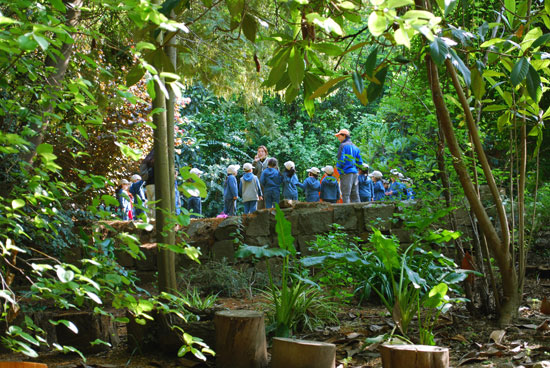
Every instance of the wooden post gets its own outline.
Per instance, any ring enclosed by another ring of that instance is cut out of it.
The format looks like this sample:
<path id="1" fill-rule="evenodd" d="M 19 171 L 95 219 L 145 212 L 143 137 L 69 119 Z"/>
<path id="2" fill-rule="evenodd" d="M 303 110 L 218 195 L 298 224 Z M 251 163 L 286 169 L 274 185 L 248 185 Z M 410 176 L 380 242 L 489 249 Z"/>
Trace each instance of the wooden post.
<path id="1" fill-rule="evenodd" d="M 277 337 L 273 339 L 271 368 L 335 368 L 336 347 L 334 344 L 315 341 L 301 340 L 286 338 L 281 338 Z"/>
<path id="2" fill-rule="evenodd" d="M 214 319 L 216 334 L 216 367 L 221 368 L 264 368 L 268 366 L 264 320 L 264 314 L 258 311 L 242 310 L 229 310 L 227 311 L 221 311 L 216 313 Z"/>
<path id="3" fill-rule="evenodd" d="M 380 351 L 382 360 L 383 368 L 399 368 L 403 367 L 412 368 L 449 368 L 449 349 L 435 346 L 419 345 L 380 345 Z"/>

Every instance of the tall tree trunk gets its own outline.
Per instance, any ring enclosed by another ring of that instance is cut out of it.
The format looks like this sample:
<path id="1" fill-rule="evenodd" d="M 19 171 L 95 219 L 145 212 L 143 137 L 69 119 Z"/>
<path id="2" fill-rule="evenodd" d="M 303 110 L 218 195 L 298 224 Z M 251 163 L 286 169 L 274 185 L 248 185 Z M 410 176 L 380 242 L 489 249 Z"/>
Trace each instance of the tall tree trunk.
<path id="1" fill-rule="evenodd" d="M 523 292 L 526 264 L 526 257 L 527 249 L 525 239 L 525 199 L 524 195 L 526 183 L 527 149 L 527 130 L 525 118 L 523 118 L 522 124 L 520 130 L 520 148 L 519 157 L 520 161 L 519 170 L 518 195 L 518 255 L 518 263 L 519 285 L 518 292 L 521 296 Z"/>
<path id="2" fill-rule="evenodd" d="M 55 71 L 46 77 L 45 84 L 45 88 L 52 97 L 54 92 L 59 88 L 68 68 L 73 49 L 73 43 L 63 43 L 59 50 L 60 54 L 49 52 L 45 62 L 46 68 L 51 68 Z M 49 103 L 42 113 L 42 120 L 38 123 L 31 123 L 31 128 L 36 134 L 29 139 L 31 145 L 28 152 L 21 154 L 21 160 L 26 162 L 31 163 L 36 155 L 36 147 L 43 142 L 44 133 L 49 125 L 51 120 L 50 116 L 53 111 L 54 103 Z M 71 0 L 73 1 L 64 0 L 63 2 L 66 8 L 65 23 L 68 27 L 74 27 L 79 23 L 81 13 L 80 9 L 83 4 L 83 0 Z"/>
<path id="3" fill-rule="evenodd" d="M 153 117 L 153 122 L 155 126 L 154 134 L 155 164 L 154 172 L 155 174 L 155 198 L 159 201 L 156 206 L 156 233 L 157 243 L 171 245 L 175 244 L 175 235 L 173 229 L 168 228 L 170 217 L 174 215 L 174 197 L 175 192 L 174 183 L 173 155 L 170 160 L 170 144 L 173 152 L 173 122 L 172 125 L 172 141 L 169 141 L 169 130 L 167 117 L 170 113 L 167 109 L 166 98 L 158 81 L 155 81 L 155 97 L 153 101 L 153 110 L 160 109 Z M 171 292 L 177 289 L 175 266 L 175 256 L 173 252 L 159 245 L 158 252 L 158 275 L 159 290 Z M 163 65 L 155 65 L 160 75 L 163 69 Z M 157 40 L 159 44 L 162 44 L 163 37 L 161 32 Z M 164 84 L 164 80 L 160 78 L 160 82 Z M 172 108 L 172 122 L 173 120 L 173 106 Z"/>
<path id="4" fill-rule="evenodd" d="M 465 164 L 463 154 L 457 140 L 449 113 L 441 90 L 438 71 L 437 67 L 429 55 L 426 55 L 426 62 L 430 78 L 430 87 L 437 115 L 440 120 L 450 152 L 453 157 L 453 165 L 457 174 L 466 196 L 494 255 L 501 272 L 503 287 L 503 299 L 500 311 L 500 324 L 508 324 L 517 312 L 517 307 L 519 303 L 517 274 L 512 264 L 507 241 L 503 241 L 499 236 L 479 198 Z M 447 66 L 451 75 L 455 71 L 450 63 Z"/>

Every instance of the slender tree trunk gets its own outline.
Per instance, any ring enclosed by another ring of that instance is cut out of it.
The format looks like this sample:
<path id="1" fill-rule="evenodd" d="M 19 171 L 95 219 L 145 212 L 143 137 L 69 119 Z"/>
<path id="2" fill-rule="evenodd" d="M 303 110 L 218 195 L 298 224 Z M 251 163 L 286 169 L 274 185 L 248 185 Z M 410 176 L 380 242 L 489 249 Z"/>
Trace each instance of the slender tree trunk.
<path id="1" fill-rule="evenodd" d="M 59 88 L 68 68 L 73 49 L 73 43 L 63 43 L 59 50 L 60 54 L 49 52 L 44 65 L 53 69 L 53 73 L 46 77 L 45 84 L 45 88 L 53 98 L 53 92 Z M 36 134 L 29 139 L 31 145 L 28 152 L 23 153 L 20 160 L 31 163 L 36 155 L 36 147 L 43 142 L 44 134 L 50 123 L 51 119 L 50 115 L 53 111 L 54 103 L 49 103 L 45 108 L 42 114 L 43 117 L 40 123 L 31 123 L 31 128 Z M 79 23 L 81 13 L 80 9 L 83 4 L 83 0 L 75 0 L 71 1 L 65 0 L 63 2 L 67 10 L 65 24 L 70 27 L 74 27 Z"/>
<path id="2" fill-rule="evenodd" d="M 463 188 L 465 195 L 469 202 L 493 253 L 500 269 L 502 278 L 504 299 L 502 302 L 500 313 L 500 322 L 503 324 L 508 324 L 517 312 L 517 306 L 519 302 L 518 293 L 518 285 L 517 274 L 512 264 L 507 241 L 503 241 L 499 236 L 479 198 L 465 164 L 463 154 L 457 140 L 448 110 L 441 91 L 439 79 L 439 74 L 436 66 L 427 54 L 426 61 L 428 70 L 430 77 L 430 87 L 437 115 L 440 120 L 450 152 L 453 157 L 453 165 Z M 450 69 L 451 76 L 454 71 L 452 64 L 448 63 L 447 67 Z"/>
<path id="3" fill-rule="evenodd" d="M 174 213 L 174 181 L 173 158 L 170 160 L 169 148 L 171 143 L 173 153 L 173 124 L 172 127 L 172 142 L 170 143 L 169 139 L 166 97 L 163 92 L 160 85 L 156 81 L 155 86 L 155 97 L 153 101 L 153 110 L 160 109 L 153 117 L 153 122 L 155 126 L 154 134 L 155 164 L 155 196 L 156 200 L 160 200 L 155 207 L 156 211 L 156 233 L 157 243 L 172 245 L 175 244 L 175 238 L 173 230 L 168 228 L 170 218 Z M 173 252 L 159 245 L 158 264 L 159 275 L 158 279 L 160 291 L 173 291 L 177 289 L 175 266 L 175 256 Z M 163 69 L 162 65 L 155 65 L 159 74 Z M 162 32 L 158 37 L 159 44 L 162 44 Z M 164 83 L 162 77 L 160 82 Z M 172 161 L 172 171 L 170 168 Z"/>
<path id="4" fill-rule="evenodd" d="M 519 171 L 518 196 L 518 246 L 519 248 L 518 253 L 519 271 L 518 269 L 519 279 L 519 286 L 518 291 L 521 299 L 524 282 L 524 278 L 526 266 L 526 257 L 527 249 L 525 239 L 525 199 L 524 195 L 526 183 L 527 150 L 527 130 L 525 118 L 524 117 L 520 130 L 520 149 L 519 156 L 520 160 Z"/>

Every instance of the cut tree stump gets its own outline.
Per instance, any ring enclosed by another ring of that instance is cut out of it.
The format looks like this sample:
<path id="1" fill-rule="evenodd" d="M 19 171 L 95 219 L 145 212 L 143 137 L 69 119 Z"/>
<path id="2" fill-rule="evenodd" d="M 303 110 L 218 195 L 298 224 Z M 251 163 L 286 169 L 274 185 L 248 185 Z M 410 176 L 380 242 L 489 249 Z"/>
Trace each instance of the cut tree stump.
<path id="1" fill-rule="evenodd" d="M 28 362 L 16 362 L 2 361 L 4 362 L 0 362 L 0 368 L 48 368 L 47 364 Z"/>
<path id="2" fill-rule="evenodd" d="M 435 346 L 419 345 L 380 345 L 380 351 L 382 360 L 383 368 L 400 368 L 404 367 L 411 368 L 449 368 L 449 349 Z"/>
<path id="3" fill-rule="evenodd" d="M 315 341 L 293 339 L 289 338 L 281 338 L 277 337 L 273 339 L 271 368 L 335 368 L 335 363 L 336 347 L 334 344 Z"/>
<path id="4" fill-rule="evenodd" d="M 264 320 L 264 316 L 261 312 L 246 310 L 231 310 L 227 311 L 221 311 L 216 313 L 214 319 L 216 339 L 216 367 L 223 368 L 264 368 L 268 366 L 266 343 Z"/>

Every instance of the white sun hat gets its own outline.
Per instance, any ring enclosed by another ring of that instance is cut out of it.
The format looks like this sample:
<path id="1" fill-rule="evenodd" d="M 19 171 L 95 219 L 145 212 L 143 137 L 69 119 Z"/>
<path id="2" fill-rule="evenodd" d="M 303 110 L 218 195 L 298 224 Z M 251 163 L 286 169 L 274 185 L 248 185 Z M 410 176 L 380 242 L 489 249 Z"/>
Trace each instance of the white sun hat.
<path id="1" fill-rule="evenodd" d="M 383 176 L 383 174 L 379 171 L 373 171 L 370 175 L 370 176 L 378 178 L 382 178 Z"/>
<path id="2" fill-rule="evenodd" d="M 140 175 L 136 174 L 134 174 L 133 176 L 132 174 L 131 180 L 132 182 L 136 182 L 141 180 L 142 179 Z"/>
<path id="3" fill-rule="evenodd" d="M 317 167 L 313 167 L 307 170 L 306 171 L 310 173 L 319 174 L 320 172 L 320 171 Z"/>
<path id="4" fill-rule="evenodd" d="M 334 172 L 334 168 L 331 166 L 328 165 L 324 167 L 323 166 L 322 171 L 323 171 L 329 175 L 332 175 Z"/>
<path id="5" fill-rule="evenodd" d="M 230 174 L 237 174 L 240 167 L 240 165 L 229 165 L 227 169 L 227 173 Z"/>
<path id="6" fill-rule="evenodd" d="M 243 166 L 243 170 L 247 172 L 253 169 L 253 165 L 250 163 L 245 163 Z"/>
<path id="7" fill-rule="evenodd" d="M 288 161 L 284 163 L 284 167 L 288 170 L 294 169 L 295 167 L 295 165 L 293 161 Z"/>
<path id="8" fill-rule="evenodd" d="M 197 168 L 192 168 L 190 171 L 191 174 L 194 174 L 198 176 L 203 174 L 204 172 L 200 170 Z"/>

